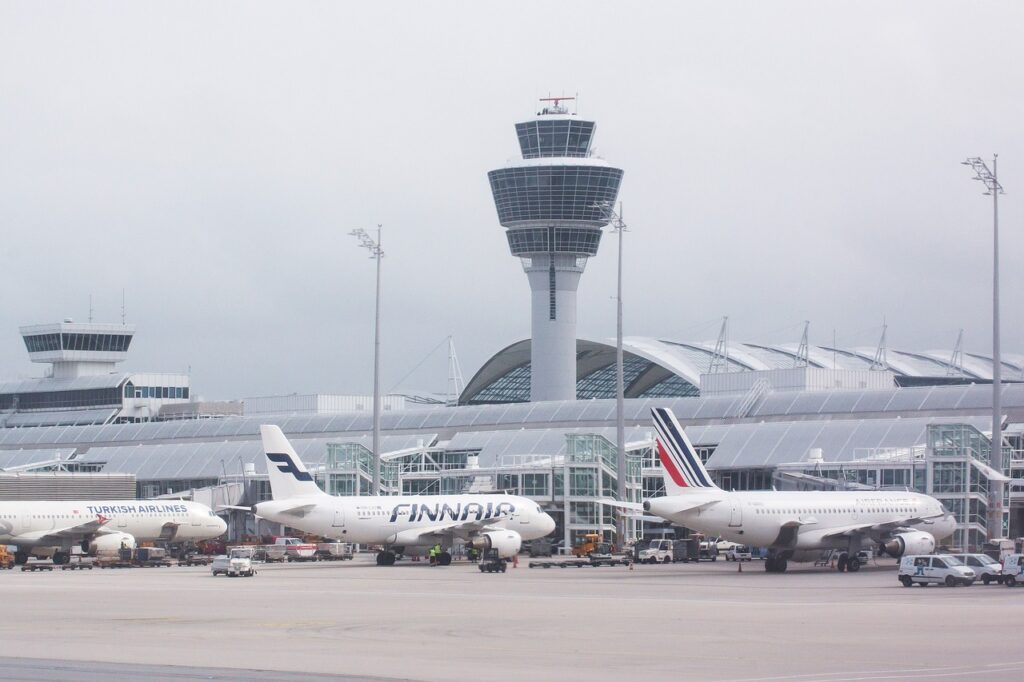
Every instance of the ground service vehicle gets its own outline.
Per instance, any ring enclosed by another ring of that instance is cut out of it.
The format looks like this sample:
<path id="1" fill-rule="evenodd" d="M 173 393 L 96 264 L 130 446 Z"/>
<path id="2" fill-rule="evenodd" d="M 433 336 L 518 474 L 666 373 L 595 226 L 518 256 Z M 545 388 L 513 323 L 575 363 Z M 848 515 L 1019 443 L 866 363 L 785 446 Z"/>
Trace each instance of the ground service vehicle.
<path id="1" fill-rule="evenodd" d="M 1003 583 L 1009 587 L 1013 587 L 1024 582 L 1024 554 L 1013 553 L 1007 556 L 1004 560 L 1002 569 Z"/>
<path id="2" fill-rule="evenodd" d="M 506 573 L 507 566 L 507 562 L 501 558 L 498 550 L 493 548 L 484 551 L 483 556 L 478 566 L 480 571 L 489 573 L 496 572 Z"/>
<path id="3" fill-rule="evenodd" d="M 574 556 L 582 558 L 590 556 L 594 551 L 599 553 L 599 547 L 602 543 L 602 535 L 594 533 L 585 534 L 580 542 L 573 546 L 572 553 Z M 610 553 L 610 549 L 606 553 Z"/>
<path id="4" fill-rule="evenodd" d="M 976 573 L 951 555 L 907 555 L 901 558 L 898 574 L 898 579 L 904 587 L 911 587 L 914 583 L 925 587 L 928 583 L 943 584 L 951 588 L 958 585 L 969 586 L 976 580 Z"/>
<path id="5" fill-rule="evenodd" d="M 735 545 L 726 551 L 726 561 L 752 561 L 752 556 L 750 548 L 744 545 Z"/>
<path id="6" fill-rule="evenodd" d="M 666 495 L 647 499 L 642 504 L 602 499 L 602 504 L 641 511 L 646 515 L 655 515 L 693 531 L 743 544 L 769 548 L 764 568 L 769 572 L 785 572 L 788 561 L 815 561 L 824 549 L 840 551 L 836 565 L 839 570 L 857 571 L 861 565 L 858 555 L 862 549 L 874 547 L 890 556 L 925 555 L 934 551 L 939 541 L 951 535 L 957 526 L 956 519 L 935 497 L 908 491 L 727 491 L 717 486 L 670 409 L 654 407 L 652 415 L 657 435 L 656 444 L 666 491 Z"/>
<path id="7" fill-rule="evenodd" d="M 284 548 L 285 556 L 288 562 L 297 561 L 317 561 L 317 545 L 312 543 L 307 543 L 298 538 L 292 537 L 278 537 L 275 541 L 275 546 Z"/>
<path id="8" fill-rule="evenodd" d="M 330 542 L 322 542 L 316 544 L 316 550 L 315 555 L 318 560 L 351 560 L 355 557 L 353 547 L 350 543 Z"/>
<path id="9" fill-rule="evenodd" d="M 228 554 L 217 556 L 211 564 L 211 570 L 213 577 L 222 574 L 231 577 L 253 577 L 256 572 L 252 560 L 252 548 L 230 548 Z"/>
<path id="10" fill-rule="evenodd" d="M 674 557 L 673 552 L 673 541 L 667 539 L 651 540 L 648 547 L 639 551 L 638 558 L 638 562 L 651 564 L 660 563 L 671 563 Z"/>
<path id="11" fill-rule="evenodd" d="M 954 557 L 958 559 L 965 565 L 973 569 L 983 584 L 987 585 L 992 582 L 1003 583 L 1002 564 L 986 554 L 955 554 Z"/>
<path id="12" fill-rule="evenodd" d="M 8 550 L 5 545 L 0 545 L 0 570 L 5 569 L 9 570 L 13 569 L 15 563 L 13 555 Z"/>

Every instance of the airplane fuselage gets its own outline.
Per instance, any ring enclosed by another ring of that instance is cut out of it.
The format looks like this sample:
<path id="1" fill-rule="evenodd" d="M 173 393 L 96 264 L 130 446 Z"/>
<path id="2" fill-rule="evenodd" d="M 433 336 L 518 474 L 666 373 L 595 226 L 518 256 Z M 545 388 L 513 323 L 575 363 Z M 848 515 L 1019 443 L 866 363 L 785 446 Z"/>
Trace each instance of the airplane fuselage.
<path id="1" fill-rule="evenodd" d="M 479 495 L 409 496 L 366 496 L 338 497 L 321 495 L 260 502 L 253 510 L 258 516 L 307 532 L 348 542 L 393 545 L 414 545 L 423 543 L 412 539 L 429 529 L 458 522 L 477 521 L 492 526 L 516 531 L 526 541 L 546 536 L 554 529 L 554 522 L 536 503 L 526 498 L 509 495 L 483 494 Z"/>
<path id="2" fill-rule="evenodd" d="M 51 541 L 41 542 L 31 538 L 43 532 L 54 532 L 95 521 L 101 517 L 106 520 L 102 525 L 103 533 L 122 532 L 133 536 L 136 540 L 147 541 L 155 540 L 194 541 L 217 537 L 225 531 L 226 525 L 206 505 L 178 500 L 162 501 L 109 500 L 104 501 L 71 501 L 0 502 L 0 544 L 13 544 L 22 549 L 38 545 L 70 547 L 78 544 L 79 539 L 68 537 L 57 543 Z"/>
<path id="3" fill-rule="evenodd" d="M 653 498 L 650 502 L 650 511 L 685 527 L 746 545 L 794 550 L 845 549 L 844 540 L 829 536 L 839 530 L 855 526 L 874 526 L 885 527 L 896 524 L 930 533 L 938 540 L 948 537 L 955 529 L 956 521 L 933 497 L 913 492 L 805 491 L 783 492 L 771 491 L 719 492 L 720 500 L 704 506 L 679 512 L 658 512 L 670 507 L 673 497 Z M 870 530 L 864 535 L 873 536 Z"/>

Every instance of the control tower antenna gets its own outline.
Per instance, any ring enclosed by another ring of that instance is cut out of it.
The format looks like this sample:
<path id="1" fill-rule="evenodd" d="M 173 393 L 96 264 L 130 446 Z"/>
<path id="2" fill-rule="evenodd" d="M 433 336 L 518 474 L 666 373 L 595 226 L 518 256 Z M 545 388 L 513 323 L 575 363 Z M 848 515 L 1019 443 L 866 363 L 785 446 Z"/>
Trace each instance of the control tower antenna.
<path id="1" fill-rule="evenodd" d="M 576 98 L 561 96 L 541 98 L 547 104 L 533 119 L 514 124 L 523 158 L 487 174 L 500 224 L 505 227 L 511 254 L 521 260 L 531 289 L 532 338 L 531 342 L 530 389 L 531 401 L 576 399 L 576 292 L 588 258 L 596 255 L 604 226 L 611 222 L 605 207 L 615 205 L 624 171 L 590 155 L 596 124 L 570 114 L 561 102 Z"/>
<path id="2" fill-rule="evenodd" d="M 126 315 L 125 294 L 125 290 L 126 289 L 122 288 L 121 305 L 121 317 L 122 325 L 126 325 Z"/>
<path id="3" fill-rule="evenodd" d="M 89 295 L 89 307 L 88 322 L 91 323 L 93 322 L 94 313 L 93 302 L 93 298 L 91 292 Z"/>

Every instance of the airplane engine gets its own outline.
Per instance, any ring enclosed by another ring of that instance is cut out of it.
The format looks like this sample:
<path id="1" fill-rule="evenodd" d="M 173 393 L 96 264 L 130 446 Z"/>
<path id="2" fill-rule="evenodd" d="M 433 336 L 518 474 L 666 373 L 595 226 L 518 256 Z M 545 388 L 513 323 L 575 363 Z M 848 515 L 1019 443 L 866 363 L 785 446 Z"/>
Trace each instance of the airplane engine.
<path id="1" fill-rule="evenodd" d="M 930 533 L 923 531 L 911 531 L 895 535 L 888 541 L 881 544 L 881 553 L 897 558 L 907 554 L 915 555 L 920 554 L 929 554 L 934 551 L 936 544 L 934 536 Z"/>
<path id="2" fill-rule="evenodd" d="M 484 533 L 477 536 L 471 540 L 471 544 L 474 548 L 482 550 L 492 549 L 497 549 L 501 558 L 507 558 L 512 557 L 519 553 L 522 545 L 522 537 L 518 532 L 510 530 L 503 530 Z"/>
<path id="3" fill-rule="evenodd" d="M 136 542 L 135 537 L 127 533 L 119 532 L 101 535 L 92 539 L 89 543 L 88 549 L 90 554 L 97 555 L 101 554 L 110 555 L 116 554 L 123 547 L 133 549 L 136 547 Z"/>

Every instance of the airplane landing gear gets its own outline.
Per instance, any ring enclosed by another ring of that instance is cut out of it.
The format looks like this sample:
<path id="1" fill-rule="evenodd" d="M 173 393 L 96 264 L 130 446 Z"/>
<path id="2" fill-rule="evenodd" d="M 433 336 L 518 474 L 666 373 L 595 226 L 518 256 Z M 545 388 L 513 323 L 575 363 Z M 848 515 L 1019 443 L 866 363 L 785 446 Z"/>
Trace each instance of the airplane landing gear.
<path id="1" fill-rule="evenodd" d="M 783 557 L 769 556 L 765 561 L 765 568 L 766 572 L 775 573 L 785 573 L 788 564 L 787 559 Z"/>
<path id="2" fill-rule="evenodd" d="M 27 563 L 29 557 L 27 552 L 19 550 L 15 552 L 14 559 L 16 565 L 23 565 Z"/>
<path id="3" fill-rule="evenodd" d="M 376 562 L 378 566 L 393 566 L 396 560 L 396 555 L 390 551 L 380 551 L 376 556 Z"/>
<path id="4" fill-rule="evenodd" d="M 70 561 L 70 553 L 61 551 L 55 551 L 52 556 L 52 561 L 55 565 L 59 565 L 68 564 Z"/>
<path id="5" fill-rule="evenodd" d="M 841 572 L 845 571 L 852 572 L 858 572 L 862 564 L 857 555 L 845 552 L 843 552 L 838 557 L 836 565 L 837 571 Z"/>

